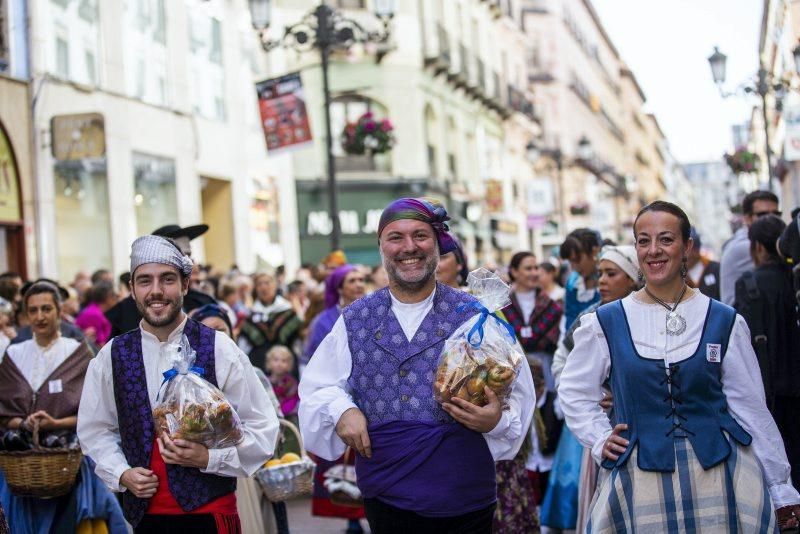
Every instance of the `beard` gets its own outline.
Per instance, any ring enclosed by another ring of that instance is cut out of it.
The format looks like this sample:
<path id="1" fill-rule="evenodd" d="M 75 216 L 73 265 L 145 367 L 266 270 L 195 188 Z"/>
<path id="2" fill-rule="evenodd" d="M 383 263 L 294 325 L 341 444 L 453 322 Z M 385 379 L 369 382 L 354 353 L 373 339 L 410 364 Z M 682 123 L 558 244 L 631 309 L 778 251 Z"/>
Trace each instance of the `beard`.
<path id="1" fill-rule="evenodd" d="M 162 327 L 173 323 L 178 317 L 182 310 L 183 300 L 183 296 L 179 295 L 177 298 L 171 299 L 163 296 L 158 298 L 151 297 L 142 302 L 136 299 L 134 299 L 138 311 L 145 321 L 153 327 Z M 156 301 L 167 304 L 160 315 L 155 314 L 148 306 Z"/>
<path id="2" fill-rule="evenodd" d="M 390 259 L 386 258 L 381 250 L 382 263 L 387 272 L 388 278 L 392 282 L 402 290 L 408 292 L 413 292 L 418 291 L 426 286 L 435 276 L 439 261 L 438 246 L 436 250 L 431 256 L 418 255 L 399 255 Z M 395 263 L 403 260 L 417 258 L 423 260 L 424 269 L 419 273 L 406 273 L 401 271 Z"/>

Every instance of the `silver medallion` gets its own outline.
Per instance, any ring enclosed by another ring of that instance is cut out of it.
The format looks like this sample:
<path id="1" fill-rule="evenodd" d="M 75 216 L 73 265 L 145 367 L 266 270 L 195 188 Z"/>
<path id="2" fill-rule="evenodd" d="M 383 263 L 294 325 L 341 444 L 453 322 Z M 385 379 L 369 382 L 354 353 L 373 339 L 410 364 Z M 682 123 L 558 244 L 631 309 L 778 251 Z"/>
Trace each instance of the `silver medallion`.
<path id="1" fill-rule="evenodd" d="M 674 311 L 667 314 L 666 323 L 666 330 L 669 335 L 676 336 L 680 335 L 685 332 L 687 325 L 686 319 Z"/>

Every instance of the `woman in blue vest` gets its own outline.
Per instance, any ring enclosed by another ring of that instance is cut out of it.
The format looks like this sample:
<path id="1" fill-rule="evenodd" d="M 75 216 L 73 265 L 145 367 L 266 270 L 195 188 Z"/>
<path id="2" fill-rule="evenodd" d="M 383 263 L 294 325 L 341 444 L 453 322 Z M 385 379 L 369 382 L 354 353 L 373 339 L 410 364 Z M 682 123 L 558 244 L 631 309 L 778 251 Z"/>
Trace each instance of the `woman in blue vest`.
<path id="1" fill-rule="evenodd" d="M 561 258 L 569 261 L 572 272 L 567 280 L 564 307 L 563 331 L 568 331 L 576 319 L 587 309 L 600 301 L 600 294 L 598 288 L 598 256 L 602 244 L 600 236 L 596 231 L 585 228 L 579 228 L 569 233 L 559 251 Z M 577 524 L 580 469 L 583 447 L 571 432 L 566 427 L 561 433 L 556 451 L 545 497 L 541 508 L 541 524 L 554 529 L 575 529 Z M 552 377 L 551 369 L 547 369 L 546 376 Z"/>
<path id="2" fill-rule="evenodd" d="M 692 246 L 689 219 L 678 206 L 657 200 L 641 210 L 634 224 L 636 247 L 645 287 L 623 299 L 601 306 L 596 313 L 585 316 L 574 336 L 575 346 L 561 375 L 559 394 L 568 426 L 603 467 L 586 532 L 610 532 L 652 529 L 673 532 L 773 532 L 776 521 L 783 527 L 797 523 L 794 514 L 800 515 L 800 494 L 791 486 L 790 470 L 777 427 L 767 409 L 758 365 L 744 320 L 731 308 L 686 286 L 686 257 Z M 614 399 L 614 426 L 598 404 L 603 398 L 602 384 L 608 379 Z"/>

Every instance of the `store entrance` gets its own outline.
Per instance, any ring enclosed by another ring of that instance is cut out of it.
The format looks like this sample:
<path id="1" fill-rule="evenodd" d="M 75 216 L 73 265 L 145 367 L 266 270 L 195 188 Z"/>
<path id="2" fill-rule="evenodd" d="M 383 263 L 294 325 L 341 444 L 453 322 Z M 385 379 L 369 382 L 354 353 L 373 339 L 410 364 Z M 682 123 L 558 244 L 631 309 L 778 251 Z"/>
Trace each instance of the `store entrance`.
<path id="1" fill-rule="evenodd" d="M 22 225 L 0 225 L 0 273 L 9 272 L 9 271 L 19 273 L 24 280 L 27 277 L 23 237 Z"/>
<path id="2" fill-rule="evenodd" d="M 202 178 L 202 206 L 203 214 L 202 221 L 209 226 L 209 230 L 204 236 L 206 262 L 215 268 L 227 271 L 235 262 L 234 234 L 232 212 L 232 190 L 231 183 L 226 180 L 207 178 Z"/>

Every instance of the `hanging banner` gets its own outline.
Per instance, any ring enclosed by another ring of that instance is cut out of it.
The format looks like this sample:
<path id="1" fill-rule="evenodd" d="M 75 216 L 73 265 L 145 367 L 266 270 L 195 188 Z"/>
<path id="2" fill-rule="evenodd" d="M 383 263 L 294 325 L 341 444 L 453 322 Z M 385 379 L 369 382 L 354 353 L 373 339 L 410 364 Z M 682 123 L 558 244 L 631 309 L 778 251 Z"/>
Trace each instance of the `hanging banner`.
<path id="1" fill-rule="evenodd" d="M 256 88 L 259 101 L 259 110 L 268 150 L 272 154 L 305 147 L 311 144 L 312 136 L 305 101 L 303 88 L 300 73 L 296 72 L 272 79 L 263 81 L 256 84 Z"/>
<path id="2" fill-rule="evenodd" d="M 22 218 L 18 186 L 19 178 L 16 160 L 11 143 L 6 134 L 5 128 L 0 124 L 0 221 L 5 222 L 20 222 Z"/>

